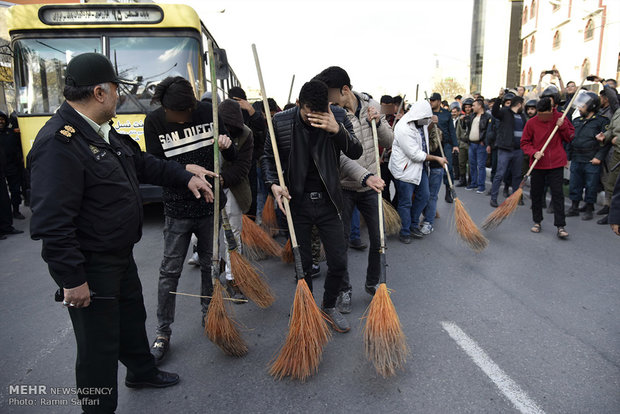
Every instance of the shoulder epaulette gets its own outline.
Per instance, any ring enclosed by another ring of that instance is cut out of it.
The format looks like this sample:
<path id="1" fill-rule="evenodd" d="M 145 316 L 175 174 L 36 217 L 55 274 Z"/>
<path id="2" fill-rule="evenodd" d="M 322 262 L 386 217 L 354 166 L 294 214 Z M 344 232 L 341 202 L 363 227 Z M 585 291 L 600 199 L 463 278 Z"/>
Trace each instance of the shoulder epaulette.
<path id="1" fill-rule="evenodd" d="M 65 143 L 69 143 L 71 138 L 76 133 L 76 129 L 71 125 L 67 124 L 60 129 L 56 132 L 55 136 Z"/>

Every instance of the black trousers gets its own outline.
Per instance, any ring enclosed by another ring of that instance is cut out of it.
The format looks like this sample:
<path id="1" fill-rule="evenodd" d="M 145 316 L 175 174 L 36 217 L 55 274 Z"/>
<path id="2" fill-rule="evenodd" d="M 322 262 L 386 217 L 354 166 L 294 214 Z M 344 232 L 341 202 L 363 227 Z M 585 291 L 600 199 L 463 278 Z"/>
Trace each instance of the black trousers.
<path id="1" fill-rule="evenodd" d="M 390 196 L 390 185 L 394 180 L 393 176 L 388 167 L 388 162 L 384 162 L 380 164 L 381 173 L 381 177 L 385 183 L 385 187 L 382 193 L 382 197 L 386 200 L 391 203 L 392 199 Z"/>
<path id="2" fill-rule="evenodd" d="M 324 287 L 323 306 L 327 308 L 334 307 L 338 296 L 343 279 L 348 276 L 347 265 L 347 254 L 342 221 L 338 214 L 337 209 L 331 201 L 327 193 L 321 193 L 321 199 L 310 199 L 310 194 L 305 194 L 302 200 L 292 200 L 291 208 L 296 236 L 300 250 L 305 279 L 311 291 L 313 287 L 311 275 L 312 261 L 312 227 L 316 226 L 324 246 L 327 263 L 327 272 Z"/>
<path id="3" fill-rule="evenodd" d="M 13 229 L 13 221 L 10 198 L 8 193 L 6 180 L 4 176 L 0 175 L 0 234 L 7 233 Z"/>
<path id="4" fill-rule="evenodd" d="M 366 276 L 366 285 L 375 285 L 379 282 L 380 268 L 380 241 L 379 226 L 378 203 L 378 197 L 376 192 L 372 190 L 361 192 L 343 190 L 344 211 L 343 212 L 344 234 L 348 244 L 348 236 L 350 233 L 351 219 L 354 207 L 357 207 L 367 226 L 369 237 L 369 243 L 368 262 Z M 352 287 L 347 273 L 346 277 L 343 280 L 341 291 L 350 291 Z"/>
<path id="5" fill-rule="evenodd" d="M 250 169 L 248 175 L 252 199 L 251 203 L 250 208 L 247 213 L 250 217 L 255 217 L 257 210 L 257 182 L 258 178 L 257 173 L 257 161 L 254 159 L 252 159 Z"/>
<path id="6" fill-rule="evenodd" d="M 21 188 L 23 184 L 23 175 L 20 171 L 19 173 L 7 175 L 8 187 L 10 192 L 11 200 L 12 207 L 14 212 L 19 211 L 19 207 L 22 201 L 21 194 Z"/>
<path id="7" fill-rule="evenodd" d="M 566 224 L 565 219 L 565 214 L 563 186 L 563 167 L 552 169 L 533 169 L 531 176 L 532 215 L 534 223 L 541 223 L 543 219 L 543 199 L 545 196 L 545 187 L 547 184 L 551 192 L 551 201 L 554 211 L 554 226 L 563 228 Z"/>
<path id="8" fill-rule="evenodd" d="M 146 313 L 143 300 L 142 290 L 131 248 L 124 251 L 111 253 L 84 252 L 86 259 L 85 267 L 86 277 L 90 289 L 100 296 L 115 296 L 116 300 L 92 299 L 89 307 L 78 309 L 68 308 L 77 342 L 76 383 L 78 388 L 96 387 L 111 390 L 110 394 L 90 395 L 78 394 L 78 398 L 87 400 L 82 406 L 83 411 L 90 413 L 113 413 L 117 406 L 117 382 L 118 360 L 127 367 L 127 379 L 136 380 L 147 378 L 157 373 L 153 358 L 151 354 L 145 328 Z M 93 406 L 87 403 L 93 400 Z"/>

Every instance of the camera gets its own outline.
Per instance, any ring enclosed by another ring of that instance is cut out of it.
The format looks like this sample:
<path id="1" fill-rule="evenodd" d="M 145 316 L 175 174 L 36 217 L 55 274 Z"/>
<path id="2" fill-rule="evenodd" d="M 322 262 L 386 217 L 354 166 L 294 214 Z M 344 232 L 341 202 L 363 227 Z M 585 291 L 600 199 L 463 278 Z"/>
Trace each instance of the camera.
<path id="1" fill-rule="evenodd" d="M 545 74 L 549 75 L 553 75 L 555 71 L 553 70 L 548 70 L 544 72 L 546 73 Z"/>

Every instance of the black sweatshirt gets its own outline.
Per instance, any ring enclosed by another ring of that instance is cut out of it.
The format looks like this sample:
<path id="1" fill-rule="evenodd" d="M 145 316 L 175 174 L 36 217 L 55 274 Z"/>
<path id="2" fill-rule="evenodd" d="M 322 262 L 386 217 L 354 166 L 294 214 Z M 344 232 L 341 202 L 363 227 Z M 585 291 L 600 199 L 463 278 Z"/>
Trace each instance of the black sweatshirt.
<path id="1" fill-rule="evenodd" d="M 207 102 L 198 102 L 196 108 L 192 113 L 192 121 L 185 123 L 171 123 L 166 121 L 163 106 L 147 115 L 144 127 L 144 133 L 147 152 L 161 158 L 174 160 L 183 165 L 196 164 L 213 171 L 214 164 L 213 143 L 213 126 L 212 105 Z M 213 214 L 213 204 L 205 201 L 203 197 L 197 199 L 189 189 L 180 189 L 169 187 L 164 187 L 163 195 L 165 215 L 174 218 L 199 218 Z M 221 152 L 224 159 L 230 161 L 235 160 L 235 149 L 233 145 Z M 219 125 L 219 134 L 227 134 L 220 116 Z M 213 180 L 208 178 L 209 182 L 213 185 Z"/>

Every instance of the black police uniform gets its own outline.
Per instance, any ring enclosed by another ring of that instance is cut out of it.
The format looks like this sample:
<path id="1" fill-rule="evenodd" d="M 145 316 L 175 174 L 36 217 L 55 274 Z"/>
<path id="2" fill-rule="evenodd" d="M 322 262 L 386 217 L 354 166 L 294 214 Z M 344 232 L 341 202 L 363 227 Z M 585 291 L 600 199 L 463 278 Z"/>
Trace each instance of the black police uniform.
<path id="1" fill-rule="evenodd" d="M 158 373 L 149 349 L 145 326 L 146 313 L 136 266 L 132 252 L 133 246 L 141 237 L 143 213 L 138 183 L 147 183 L 167 186 L 186 187 L 192 175 L 176 162 L 162 160 L 143 152 L 134 140 L 111 129 L 108 144 L 66 101 L 40 131 L 28 156 L 28 166 L 31 171 L 32 189 L 32 205 L 31 238 L 43 240 L 42 254 L 56 283 L 63 288 L 73 288 L 88 282 L 89 288 L 99 296 L 115 297 L 115 300 L 92 299 L 89 307 L 78 309 L 68 307 L 77 340 L 76 382 L 78 388 L 97 387 L 111 387 L 111 394 L 90 396 L 78 393 L 85 403 L 82 407 L 85 412 L 114 412 L 117 402 L 117 372 L 119 359 L 127 368 L 127 380 L 135 382 Z"/>

